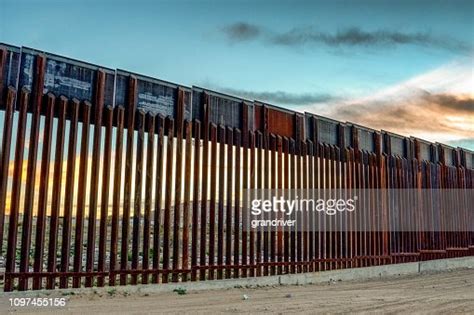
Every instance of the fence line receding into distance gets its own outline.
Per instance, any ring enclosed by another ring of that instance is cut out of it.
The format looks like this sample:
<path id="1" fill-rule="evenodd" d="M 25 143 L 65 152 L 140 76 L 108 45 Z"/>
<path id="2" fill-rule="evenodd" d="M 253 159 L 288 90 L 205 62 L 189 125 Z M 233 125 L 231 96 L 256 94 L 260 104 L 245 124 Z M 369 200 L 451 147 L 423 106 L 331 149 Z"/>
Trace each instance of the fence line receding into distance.
<path id="1" fill-rule="evenodd" d="M 439 226 L 436 231 L 415 232 L 394 230 L 372 231 L 252 230 L 242 228 L 250 218 L 242 206 L 243 191 L 247 189 L 309 189 L 330 188 L 345 192 L 355 189 L 472 189 L 474 181 L 474 152 L 337 121 L 309 113 L 294 112 L 257 101 L 248 101 L 197 87 L 190 88 L 120 70 L 112 70 L 23 47 L 0 45 L 0 246 L 4 291 L 223 279 L 318 271 L 474 255 L 474 211 L 471 203 L 451 213 L 449 223 L 464 227 L 445 226 L 444 213 L 435 211 L 428 217 L 402 211 L 402 207 L 388 203 L 357 219 L 367 225 L 384 223 L 395 212 L 405 220 L 430 220 Z M 303 222 L 314 220 L 310 212 Z"/>

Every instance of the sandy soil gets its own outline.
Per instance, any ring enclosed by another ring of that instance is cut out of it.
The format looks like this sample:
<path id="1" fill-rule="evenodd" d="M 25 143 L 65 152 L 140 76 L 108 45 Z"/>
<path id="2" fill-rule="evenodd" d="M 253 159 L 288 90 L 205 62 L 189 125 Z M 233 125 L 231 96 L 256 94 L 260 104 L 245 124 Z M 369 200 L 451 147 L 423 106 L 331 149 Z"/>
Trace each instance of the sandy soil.
<path id="1" fill-rule="evenodd" d="M 316 285 L 267 287 L 254 289 L 238 288 L 216 291 L 207 291 L 189 292 L 183 296 L 173 293 L 119 295 L 109 291 L 101 291 L 95 294 L 85 296 L 75 295 L 65 296 L 68 300 L 66 308 L 20 308 L 10 307 L 6 297 L 1 298 L 0 313 L 52 313 L 50 312 L 85 314 L 120 313 L 138 314 L 151 313 L 181 313 L 203 314 L 226 313 L 275 313 L 279 314 L 294 313 L 371 313 L 375 312 L 394 313 L 421 313 L 430 314 L 474 313 L 474 269 L 431 274 L 381 279 L 362 282 L 340 282 Z"/>

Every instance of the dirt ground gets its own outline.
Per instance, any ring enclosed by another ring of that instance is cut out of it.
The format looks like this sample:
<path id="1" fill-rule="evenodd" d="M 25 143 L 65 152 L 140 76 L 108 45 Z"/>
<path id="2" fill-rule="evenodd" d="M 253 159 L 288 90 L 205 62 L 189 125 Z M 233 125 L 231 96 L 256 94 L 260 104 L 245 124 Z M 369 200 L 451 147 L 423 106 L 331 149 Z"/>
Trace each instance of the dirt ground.
<path id="1" fill-rule="evenodd" d="M 90 295 L 66 295 L 67 303 L 65 308 L 10 307 L 7 297 L 1 298 L 0 313 L 50 313 L 101 314 L 105 313 L 136 314 L 156 313 L 179 314 L 185 313 L 200 314 L 229 313 L 274 313 L 278 314 L 295 313 L 372 313 L 376 312 L 393 313 L 420 313 L 431 314 L 474 313 L 474 269 L 430 274 L 380 279 L 361 282 L 334 282 L 325 284 L 298 286 L 283 286 L 256 288 L 252 289 L 242 288 L 214 291 L 192 291 L 182 295 L 175 293 L 159 293 L 146 295 L 138 293 L 127 295 L 105 291 Z M 54 297 L 54 293 L 49 297 Z"/>

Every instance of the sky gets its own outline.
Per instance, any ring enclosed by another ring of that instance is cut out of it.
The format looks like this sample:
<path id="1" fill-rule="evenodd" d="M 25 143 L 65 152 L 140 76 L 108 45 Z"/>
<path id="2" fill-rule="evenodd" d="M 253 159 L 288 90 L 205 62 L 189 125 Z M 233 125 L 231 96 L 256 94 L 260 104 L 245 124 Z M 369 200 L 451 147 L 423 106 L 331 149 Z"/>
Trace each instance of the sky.
<path id="1" fill-rule="evenodd" d="M 226 1 L 96 1 L 0 0 L 0 41 L 19 46 L 27 46 L 114 68 L 118 68 L 186 85 L 198 85 L 250 99 L 256 99 L 300 111 L 309 111 L 341 120 L 463 147 L 474 149 L 474 2 L 457 0 L 379 1 L 365 0 L 355 1 Z"/>

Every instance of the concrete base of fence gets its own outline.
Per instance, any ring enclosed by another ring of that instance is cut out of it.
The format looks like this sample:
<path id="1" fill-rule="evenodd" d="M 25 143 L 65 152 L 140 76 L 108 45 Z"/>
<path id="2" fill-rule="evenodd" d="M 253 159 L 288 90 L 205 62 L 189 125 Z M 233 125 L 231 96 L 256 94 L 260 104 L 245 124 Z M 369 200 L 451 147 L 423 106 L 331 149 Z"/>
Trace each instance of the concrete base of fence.
<path id="1" fill-rule="evenodd" d="M 419 268 L 421 273 L 428 272 L 435 272 L 447 270 L 451 270 L 464 268 L 468 268 L 473 269 L 474 267 L 474 257 L 460 257 L 462 258 L 449 259 L 445 259 L 425 261 L 419 262 Z"/>
<path id="2" fill-rule="evenodd" d="M 405 275 L 411 275 L 419 273 L 419 262 L 414 262 L 412 263 L 408 263 L 357 268 L 337 270 L 302 274 L 289 274 L 280 276 L 279 284 L 286 285 L 294 285 L 311 284 L 324 283 L 336 281 L 364 280 L 382 277 L 398 276 Z M 474 258 L 472 258 L 472 262 L 474 263 Z"/>
<path id="3" fill-rule="evenodd" d="M 235 288 L 253 288 L 269 286 L 288 285 L 297 285 L 314 284 L 341 281 L 359 281 L 387 277 L 414 275 L 419 274 L 426 273 L 447 271 L 459 269 L 474 269 L 474 257 L 455 258 L 398 264 L 336 270 L 310 273 L 289 274 L 274 276 L 242 278 L 178 283 L 138 285 L 117 286 L 113 287 L 68 289 L 47 290 L 15 292 L 7 292 L 3 294 L 6 296 L 36 296 L 51 295 L 52 292 L 66 295 L 72 291 L 76 294 L 106 294 L 112 288 L 115 290 L 115 294 L 128 293 L 151 294 L 149 293 L 171 292 L 176 289 L 183 289 L 187 291 L 212 290 L 217 290 Z"/>

